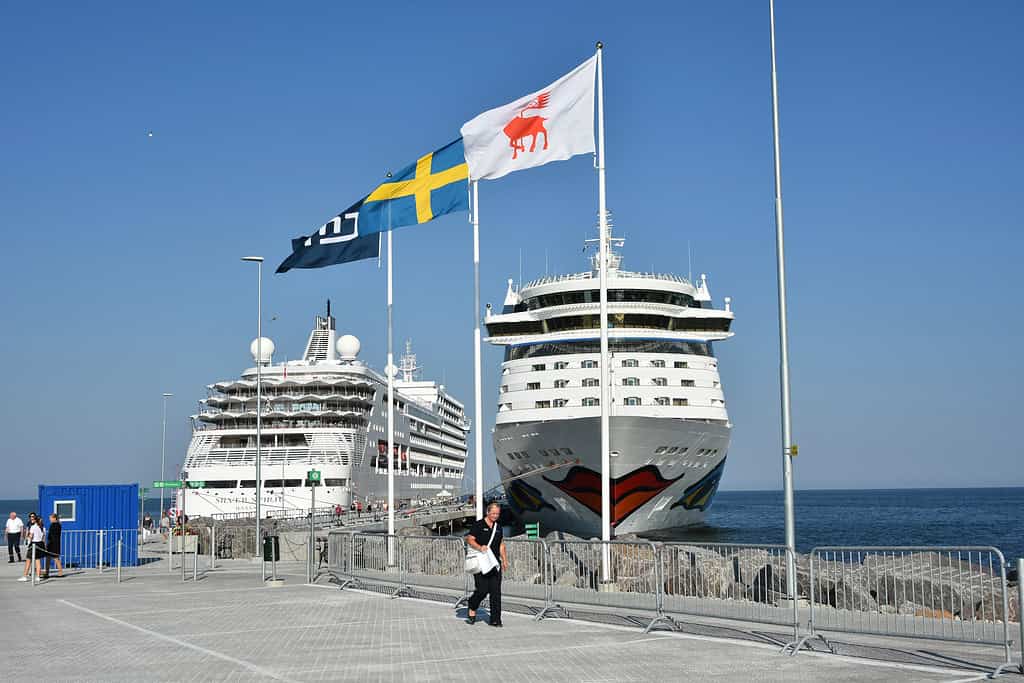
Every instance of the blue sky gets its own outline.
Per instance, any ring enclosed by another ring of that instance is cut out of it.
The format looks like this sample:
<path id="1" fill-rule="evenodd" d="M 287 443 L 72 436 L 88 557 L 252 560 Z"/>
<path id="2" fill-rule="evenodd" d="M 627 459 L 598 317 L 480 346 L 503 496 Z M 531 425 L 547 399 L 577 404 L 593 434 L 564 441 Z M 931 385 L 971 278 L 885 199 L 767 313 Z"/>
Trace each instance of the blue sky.
<path id="1" fill-rule="evenodd" d="M 776 305 L 767 2 L 551 3 L 516 10 L 479 3 L 302 4 L 260 3 L 5 3 L 0 22 L 0 219 L 5 267 L 0 274 L 3 460 L 0 497 L 33 495 L 37 482 L 150 481 L 158 475 L 162 391 L 169 391 L 168 471 L 175 471 L 190 437 L 187 419 L 210 382 L 231 377 L 248 365 L 247 347 L 255 328 L 255 273 L 238 256 L 266 255 L 265 329 L 284 358 L 300 355 L 313 317 L 331 297 L 340 328 L 363 339 L 363 358 L 380 369 L 384 359 L 384 275 L 373 262 L 272 276 L 293 237 L 317 226 L 369 190 L 383 173 L 453 139 L 463 121 L 550 82 L 592 54 L 595 39 L 605 41 L 609 202 L 628 268 L 686 273 L 689 243 L 696 273 L 707 272 L 715 299 L 733 296 L 736 336 L 717 349 L 735 433 L 724 488 L 777 488 L 780 484 Z M 1013 434 L 1022 377 L 1020 283 L 1024 52 L 1019 36 L 1024 6 L 1015 2 L 825 3 L 781 0 L 777 9 L 791 335 L 794 435 L 802 450 L 795 464 L 797 488 L 1022 485 L 1021 446 Z M 585 268 L 580 250 L 596 219 L 596 178 L 589 158 L 582 157 L 481 185 L 482 299 L 500 304 L 508 277 L 526 276 Z M 396 341 L 412 338 L 427 375 L 441 379 L 472 408 L 472 279 L 470 227 L 464 213 L 396 233 Z M 491 423 L 501 352 L 485 349 L 485 413 Z M 487 480 L 495 472 L 488 447 Z"/>

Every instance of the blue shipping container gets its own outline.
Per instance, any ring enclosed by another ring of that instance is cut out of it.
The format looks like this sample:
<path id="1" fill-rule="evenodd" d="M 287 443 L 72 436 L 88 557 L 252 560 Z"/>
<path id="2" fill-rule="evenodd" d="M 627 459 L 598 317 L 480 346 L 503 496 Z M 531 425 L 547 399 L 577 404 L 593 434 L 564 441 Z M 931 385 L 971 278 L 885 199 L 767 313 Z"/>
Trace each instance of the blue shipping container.
<path id="1" fill-rule="evenodd" d="M 62 529 L 61 556 L 64 566 L 95 567 L 102 561 L 104 565 L 115 565 L 118 541 L 122 541 L 122 564 L 127 565 L 138 565 L 139 491 L 139 484 L 117 485 L 38 485 L 39 512 L 49 527 L 49 514 L 59 514 Z M 100 536 L 99 529 L 105 532 Z"/>

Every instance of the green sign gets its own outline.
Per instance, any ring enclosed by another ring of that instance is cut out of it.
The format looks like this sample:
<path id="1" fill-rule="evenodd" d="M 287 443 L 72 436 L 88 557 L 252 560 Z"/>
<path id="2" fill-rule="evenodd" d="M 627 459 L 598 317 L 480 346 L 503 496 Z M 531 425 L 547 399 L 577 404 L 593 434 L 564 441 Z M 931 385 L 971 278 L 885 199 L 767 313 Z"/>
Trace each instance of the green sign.
<path id="1" fill-rule="evenodd" d="M 318 470 L 310 470 L 307 474 L 307 479 L 311 482 L 321 482 L 321 472 Z"/>
<path id="2" fill-rule="evenodd" d="M 207 482 L 203 481 L 191 481 L 190 479 L 187 483 L 188 488 L 196 489 L 200 489 L 205 488 Z"/>
<path id="3" fill-rule="evenodd" d="M 538 539 L 540 535 L 540 525 L 538 521 L 534 523 L 529 523 L 525 524 L 525 527 L 527 538 L 532 539 Z"/>
<path id="4" fill-rule="evenodd" d="M 178 480 L 169 480 L 167 481 L 153 481 L 153 488 L 181 488 L 182 482 Z"/>

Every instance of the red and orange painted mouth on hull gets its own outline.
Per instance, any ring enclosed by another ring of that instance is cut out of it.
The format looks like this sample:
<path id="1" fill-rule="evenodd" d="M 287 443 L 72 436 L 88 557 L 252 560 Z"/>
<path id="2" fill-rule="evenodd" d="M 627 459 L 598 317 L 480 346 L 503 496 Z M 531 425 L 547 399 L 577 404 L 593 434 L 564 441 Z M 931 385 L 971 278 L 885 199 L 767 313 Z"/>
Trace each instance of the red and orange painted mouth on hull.
<path id="1" fill-rule="evenodd" d="M 663 477 L 654 465 L 645 465 L 617 479 L 612 479 L 611 484 L 612 514 L 612 526 L 616 526 L 642 506 L 684 476 L 680 476 L 670 480 Z M 556 481 L 544 476 L 544 480 L 563 491 L 597 515 L 601 515 L 601 485 L 599 473 L 581 466 L 573 466 L 563 480 Z"/>

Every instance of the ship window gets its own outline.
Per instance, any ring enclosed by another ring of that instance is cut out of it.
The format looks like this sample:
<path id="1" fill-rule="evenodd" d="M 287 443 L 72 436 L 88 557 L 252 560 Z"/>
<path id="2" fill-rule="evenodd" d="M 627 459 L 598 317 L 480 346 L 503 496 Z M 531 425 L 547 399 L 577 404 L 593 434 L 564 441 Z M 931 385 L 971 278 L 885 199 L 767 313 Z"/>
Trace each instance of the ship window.
<path id="1" fill-rule="evenodd" d="M 708 342 L 698 342 L 667 340 L 610 340 L 609 348 L 612 353 L 622 354 L 643 353 L 672 354 L 681 354 L 701 356 L 713 356 L 712 344 Z M 548 356 L 591 353 L 599 353 L 601 344 L 596 338 L 591 340 L 558 342 L 547 342 L 506 347 L 504 360 L 508 361 Z M 597 361 L 582 361 L 581 367 L 597 367 Z M 508 368 L 503 368 L 503 374 L 508 374 Z"/>
<path id="2" fill-rule="evenodd" d="M 688 399 L 682 398 L 674 398 L 672 402 L 673 406 L 684 406 L 688 405 Z"/>
<path id="3" fill-rule="evenodd" d="M 689 368 L 688 367 L 688 363 L 685 361 L 675 361 L 674 364 L 674 368 L 681 369 Z"/>
<path id="4" fill-rule="evenodd" d="M 597 378 L 584 378 L 582 381 L 582 387 L 595 387 L 600 385 L 600 380 Z"/>
<path id="5" fill-rule="evenodd" d="M 593 369 L 599 367 L 598 361 L 594 360 L 585 360 L 581 362 L 581 368 L 586 369 Z"/>
<path id="6" fill-rule="evenodd" d="M 551 408 L 551 403 L 548 399 L 543 401 L 535 401 L 535 408 Z"/>
<path id="7" fill-rule="evenodd" d="M 668 406 L 670 403 L 670 399 L 667 397 L 656 397 L 655 400 L 656 405 L 663 406 Z"/>
<path id="8" fill-rule="evenodd" d="M 553 407 L 558 408 L 565 407 L 568 403 L 567 399 L 555 399 L 553 402 Z"/>
<path id="9" fill-rule="evenodd" d="M 240 483 L 240 488 L 256 488 L 256 480 L 242 480 Z"/>
<path id="10" fill-rule="evenodd" d="M 641 397 L 626 397 L 624 400 L 624 405 L 629 406 L 637 406 L 641 405 Z"/>
<path id="11" fill-rule="evenodd" d="M 656 386 L 667 386 L 667 378 L 658 377 L 653 379 L 653 384 Z"/>
<path id="12" fill-rule="evenodd" d="M 347 480 L 344 478 L 326 478 L 324 481 L 324 485 L 328 487 L 343 487 L 347 485 Z"/>
<path id="13" fill-rule="evenodd" d="M 654 454 L 657 455 L 664 454 L 668 448 L 664 446 L 659 446 L 661 447 L 657 447 L 654 451 Z"/>
<path id="14" fill-rule="evenodd" d="M 235 488 L 237 485 L 237 480 L 205 480 L 205 488 L 210 489 L 218 489 Z"/>
<path id="15" fill-rule="evenodd" d="M 559 379 L 554 381 L 554 388 L 566 388 L 568 385 L 568 380 L 564 379 Z"/>
<path id="16" fill-rule="evenodd" d="M 666 450 L 666 454 L 673 454 L 677 452 L 678 451 L 678 447 L 672 446 L 674 447 L 670 447 Z"/>
<path id="17" fill-rule="evenodd" d="M 681 381 L 681 386 L 686 387 L 694 387 L 695 385 L 695 381 L 693 380 L 688 379 L 684 379 L 682 380 Z"/>
<path id="18" fill-rule="evenodd" d="M 501 385 L 501 392 L 504 393 L 508 392 L 508 385 Z"/>
<path id="19" fill-rule="evenodd" d="M 571 456 L 573 453 L 571 449 L 569 448 L 561 448 L 561 450 L 562 454 Z"/>
<path id="20" fill-rule="evenodd" d="M 564 361 L 559 361 L 554 363 L 553 368 L 556 370 L 568 369 L 568 363 Z"/>
<path id="21" fill-rule="evenodd" d="M 637 359 L 626 359 L 621 362 L 621 367 L 638 367 L 639 363 Z"/>
<path id="22" fill-rule="evenodd" d="M 662 368 L 666 367 L 666 362 L 663 360 L 657 359 L 659 360 L 652 360 L 651 362 L 651 366 L 654 367 Z"/>
<path id="23" fill-rule="evenodd" d="M 529 382 L 531 383 L 527 383 L 526 388 L 528 390 L 537 390 L 541 388 L 539 382 Z"/>
<path id="24" fill-rule="evenodd" d="M 640 382 L 638 377 L 625 377 L 622 381 L 623 386 L 639 386 Z"/>
<path id="25" fill-rule="evenodd" d="M 270 480 L 264 480 L 264 488 L 281 488 L 282 486 L 287 487 L 301 487 L 301 479 L 287 479 L 283 480 L 277 479 L 272 479 Z"/>
<path id="26" fill-rule="evenodd" d="M 598 398 L 587 397 L 582 399 L 582 405 L 586 407 L 590 407 L 599 406 L 600 402 Z"/>
<path id="27" fill-rule="evenodd" d="M 532 371 L 542 371 L 546 370 L 546 365 L 544 364 L 535 364 L 533 365 L 532 366 Z"/>

